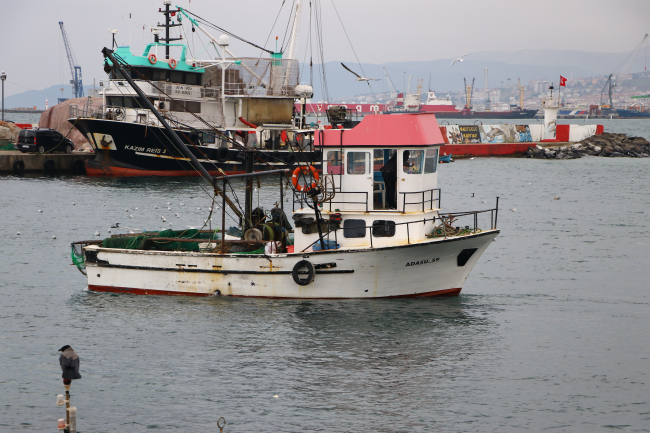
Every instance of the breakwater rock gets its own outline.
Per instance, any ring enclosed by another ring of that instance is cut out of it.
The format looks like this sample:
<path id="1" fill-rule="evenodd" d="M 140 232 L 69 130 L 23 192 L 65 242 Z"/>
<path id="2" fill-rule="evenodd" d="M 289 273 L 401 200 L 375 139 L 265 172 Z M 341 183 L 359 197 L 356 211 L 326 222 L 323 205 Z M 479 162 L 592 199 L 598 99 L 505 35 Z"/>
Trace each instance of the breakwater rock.
<path id="1" fill-rule="evenodd" d="M 650 142 L 642 137 L 628 137 L 624 134 L 604 133 L 604 134 L 592 136 L 572 145 L 566 146 L 549 147 L 545 148 L 538 145 L 535 147 L 530 147 L 526 153 L 527 157 L 531 158 L 546 159 L 575 159 L 580 158 L 586 155 L 610 157 L 650 157 Z"/>

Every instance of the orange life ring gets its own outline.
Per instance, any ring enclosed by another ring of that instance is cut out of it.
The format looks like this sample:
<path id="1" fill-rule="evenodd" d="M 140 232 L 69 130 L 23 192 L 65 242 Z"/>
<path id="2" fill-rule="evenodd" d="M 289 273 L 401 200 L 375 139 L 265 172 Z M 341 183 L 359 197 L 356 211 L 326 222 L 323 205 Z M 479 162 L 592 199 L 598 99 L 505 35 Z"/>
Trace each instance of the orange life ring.
<path id="1" fill-rule="evenodd" d="M 170 68 L 175 69 L 177 66 L 177 61 L 175 59 L 171 58 L 170 57 L 169 64 Z"/>
<path id="2" fill-rule="evenodd" d="M 295 169 L 292 176 L 292 183 L 296 190 L 301 192 L 305 192 L 309 191 L 317 186 L 317 182 L 315 182 L 319 180 L 319 175 L 317 170 L 311 165 L 307 166 L 300 166 Z M 304 185 L 304 186 L 298 183 L 298 177 L 302 173 L 306 174 L 310 173 L 315 180 L 310 186 Z"/>
<path id="3" fill-rule="evenodd" d="M 151 53 L 153 54 L 149 54 L 148 59 L 151 64 L 155 64 L 157 62 L 157 58 L 155 54 Z"/>

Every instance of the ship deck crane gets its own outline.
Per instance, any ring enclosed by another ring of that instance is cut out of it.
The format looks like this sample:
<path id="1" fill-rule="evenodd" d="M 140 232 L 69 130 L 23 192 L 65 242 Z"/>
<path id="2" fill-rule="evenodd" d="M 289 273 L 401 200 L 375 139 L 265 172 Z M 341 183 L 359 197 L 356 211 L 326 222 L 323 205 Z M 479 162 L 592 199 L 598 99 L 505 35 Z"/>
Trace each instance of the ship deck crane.
<path id="1" fill-rule="evenodd" d="M 84 97 L 84 93 L 82 79 L 81 67 L 76 65 L 74 58 L 64 27 L 64 23 L 60 20 L 59 24 L 61 31 L 64 43 L 69 64 L 72 78 L 70 83 L 73 87 L 74 98 Z"/>

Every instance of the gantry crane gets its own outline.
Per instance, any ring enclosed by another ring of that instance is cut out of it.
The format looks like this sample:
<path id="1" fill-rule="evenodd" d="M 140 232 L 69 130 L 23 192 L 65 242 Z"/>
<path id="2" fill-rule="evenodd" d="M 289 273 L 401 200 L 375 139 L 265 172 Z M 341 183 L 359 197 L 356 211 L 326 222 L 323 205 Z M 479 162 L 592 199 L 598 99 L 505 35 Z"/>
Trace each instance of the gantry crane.
<path id="1" fill-rule="evenodd" d="M 73 87 L 74 98 L 84 97 L 84 93 L 82 79 L 81 67 L 76 65 L 72 51 L 65 31 L 63 22 L 59 22 L 59 24 L 61 31 L 71 72 L 72 79 L 71 79 L 70 83 Z"/>

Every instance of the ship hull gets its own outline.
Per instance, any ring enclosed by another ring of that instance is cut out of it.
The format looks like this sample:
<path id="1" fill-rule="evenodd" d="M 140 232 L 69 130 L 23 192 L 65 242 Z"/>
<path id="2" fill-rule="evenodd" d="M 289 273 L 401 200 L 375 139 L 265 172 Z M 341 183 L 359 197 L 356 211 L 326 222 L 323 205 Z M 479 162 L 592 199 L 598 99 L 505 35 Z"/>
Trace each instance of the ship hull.
<path id="1" fill-rule="evenodd" d="M 435 113 L 438 118 L 469 119 L 531 119 L 536 117 L 538 110 L 519 110 L 515 111 L 493 111 L 477 112 L 473 111 L 469 112 L 465 111 L 453 112 L 439 112 Z"/>
<path id="2" fill-rule="evenodd" d="M 461 237 L 430 240 L 421 243 L 382 248 L 350 249 L 275 255 L 248 255 L 109 249 L 92 246 L 84 248 L 89 290 L 152 295 L 220 296 L 311 299 L 380 298 L 447 296 L 459 294 L 471 270 L 487 247 L 498 234 L 498 229 Z M 305 259 L 315 266 L 314 280 L 306 285 L 300 285 L 295 282 L 292 272 L 297 263 Z M 475 250 L 465 263 L 459 257 L 465 250 Z"/>
<path id="3" fill-rule="evenodd" d="M 645 112 L 634 110 L 617 109 L 618 117 L 618 119 L 650 119 L 650 112 Z"/>
<path id="4" fill-rule="evenodd" d="M 81 118 L 75 120 L 75 125 L 86 137 L 93 147 L 96 154 L 95 158 L 86 162 L 86 173 L 91 176 L 197 176 L 201 174 L 192 167 L 191 161 L 177 149 L 167 131 L 162 128 L 140 124 L 98 119 Z M 211 175 L 236 174 L 246 172 L 243 156 L 237 149 L 228 149 L 199 145 L 191 145 L 191 139 L 197 139 L 191 132 L 178 130 L 177 134 Z M 262 171 L 284 168 L 297 162 L 310 163 L 320 162 L 320 157 L 315 158 L 313 152 L 293 152 L 285 151 L 261 151 L 255 159 L 253 171 Z"/>

